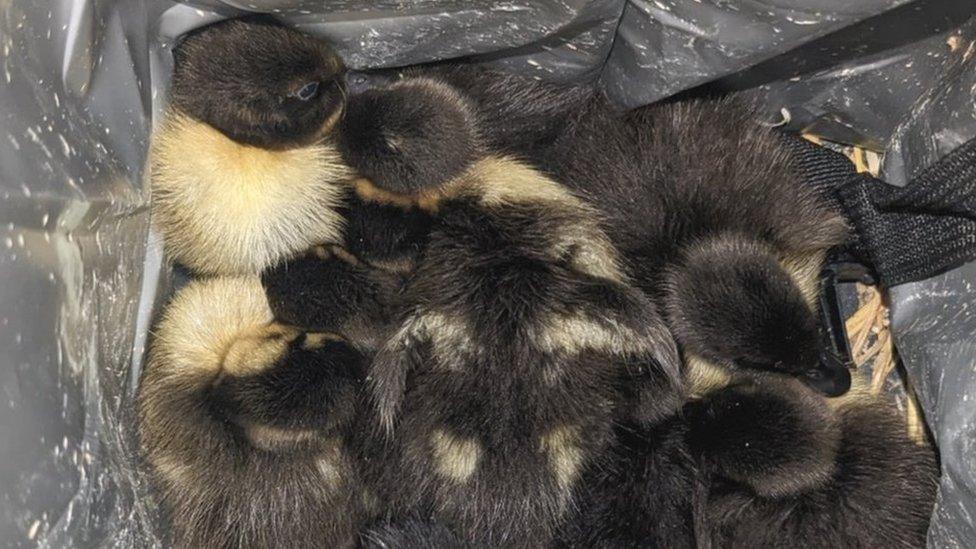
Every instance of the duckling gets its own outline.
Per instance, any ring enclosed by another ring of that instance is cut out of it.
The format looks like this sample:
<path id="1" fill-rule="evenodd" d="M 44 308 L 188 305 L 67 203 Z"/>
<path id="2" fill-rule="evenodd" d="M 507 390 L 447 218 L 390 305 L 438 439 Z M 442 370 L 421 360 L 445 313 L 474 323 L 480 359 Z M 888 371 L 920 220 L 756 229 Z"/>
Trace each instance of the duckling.
<path id="1" fill-rule="evenodd" d="M 891 403 L 858 390 L 837 399 L 827 399 L 792 377 L 765 373 L 759 378 L 744 377 L 699 399 L 690 399 L 679 414 L 650 427 L 631 422 L 620 425 L 609 466 L 585 472 L 579 511 L 560 533 L 558 546 L 563 547 L 812 547 L 923 547 L 937 487 L 937 467 L 932 450 L 909 438 Z"/>
<path id="2" fill-rule="evenodd" d="M 623 251 L 643 288 L 662 302 L 670 326 L 691 365 L 692 375 L 714 364 L 729 369 L 787 373 L 832 397 L 843 393 L 850 385 L 849 371 L 821 357 L 821 342 L 815 304 L 819 295 L 819 276 L 827 251 L 843 242 L 847 227 L 841 215 L 801 180 L 780 137 L 754 122 L 749 108 L 733 99 L 663 104 L 642 108 L 620 116 L 584 115 L 564 138 L 560 176 L 613 217 L 613 240 Z M 633 219 L 648 219 L 645 223 L 625 223 Z"/>
<path id="3" fill-rule="evenodd" d="M 828 400 L 790 379 L 777 388 L 765 380 L 758 386 L 741 385 L 717 392 L 699 403 L 690 423 L 689 444 L 708 487 L 699 504 L 699 544 L 721 547 L 750 547 L 769 548 L 793 545 L 809 547 L 875 547 L 920 548 L 926 546 L 926 534 L 936 495 L 938 471 L 934 452 L 924 444 L 910 439 L 904 424 L 891 403 L 858 387 L 843 397 Z"/>
<path id="4" fill-rule="evenodd" d="M 383 461 L 380 499 L 391 502 L 394 523 L 400 513 L 421 513 L 454 533 L 463 543 L 496 546 L 540 546 L 548 543 L 572 509 L 582 470 L 599 462 L 610 442 L 615 415 L 627 413 L 619 395 L 624 384 L 649 420 L 672 413 L 682 403 L 674 345 L 651 301 L 630 283 L 613 248 L 599 226 L 598 214 L 555 182 L 515 159 L 480 152 L 463 171 L 446 173 L 444 179 L 424 181 L 421 190 L 407 181 L 381 189 L 392 201 L 411 200 L 431 211 L 432 223 L 425 248 L 403 291 L 405 306 L 396 330 L 374 358 L 368 380 L 379 424 L 389 436 L 388 455 Z M 439 98 L 439 110 L 458 110 L 457 120 L 472 121 L 467 101 L 442 81 L 413 78 L 365 94 L 403 93 L 404 101 L 426 95 Z M 396 153 L 401 129 L 356 124 L 366 135 L 355 148 L 370 154 L 370 146 Z M 349 110 L 347 121 L 363 115 Z"/>
<path id="5" fill-rule="evenodd" d="M 166 254 L 195 273 L 205 275 L 258 274 L 266 268 L 321 243 L 342 243 L 342 219 L 336 210 L 343 203 L 343 184 L 353 174 L 328 138 L 339 119 L 345 102 L 342 61 L 327 44 L 260 18 L 223 21 L 192 32 L 174 50 L 174 64 L 168 110 L 153 136 L 150 154 L 152 209 L 155 226 L 162 232 Z"/>
<path id="6" fill-rule="evenodd" d="M 307 333 L 275 322 L 260 281 L 254 276 L 197 279 L 176 293 L 160 321 L 138 392 L 138 424 L 142 451 L 171 526 L 171 542 L 178 547 L 352 547 L 368 515 L 368 497 L 349 446 L 350 433 L 354 432 L 367 358 L 337 333 Z"/>
<path id="7" fill-rule="evenodd" d="M 308 254 L 265 271 L 263 279 L 278 318 L 312 329 L 329 329 L 329 319 L 341 317 L 334 312 L 343 299 L 355 303 L 368 303 L 377 296 L 391 296 L 414 267 L 427 242 L 434 196 L 416 192 L 432 182 L 455 178 L 472 162 L 479 146 L 479 139 L 465 111 L 443 107 L 441 94 L 421 86 L 393 86 L 375 92 L 351 95 L 338 128 L 337 149 L 357 175 L 349 184 L 351 191 L 347 206 L 338 210 L 345 220 L 344 262 L 321 262 L 321 253 Z M 343 274 L 349 264 L 361 266 L 351 284 Z M 387 298 L 382 308 L 389 309 L 394 307 Z M 371 273 L 390 273 L 384 278 Z"/>

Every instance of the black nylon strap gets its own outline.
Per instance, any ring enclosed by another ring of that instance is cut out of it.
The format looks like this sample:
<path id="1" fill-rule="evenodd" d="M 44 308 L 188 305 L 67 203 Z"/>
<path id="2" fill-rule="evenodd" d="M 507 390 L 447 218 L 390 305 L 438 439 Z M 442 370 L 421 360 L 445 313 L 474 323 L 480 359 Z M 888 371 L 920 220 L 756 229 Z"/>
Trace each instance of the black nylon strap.
<path id="1" fill-rule="evenodd" d="M 790 150 L 794 164 L 806 181 L 834 206 L 839 209 L 840 205 L 834 190 L 839 188 L 857 176 L 854 166 L 846 156 L 808 141 L 793 134 L 782 133 L 784 142 Z"/>
<path id="2" fill-rule="evenodd" d="M 904 188 L 894 187 L 866 174 L 857 174 L 852 164 L 842 155 L 793 136 L 785 136 L 786 141 L 792 152 L 797 169 L 827 199 L 842 210 L 851 224 L 852 236 L 846 247 L 849 253 L 872 268 L 882 284 L 888 287 L 931 277 L 976 259 L 976 139 L 968 142 L 920 174 Z"/>
<path id="3" fill-rule="evenodd" d="M 887 211 L 918 211 L 936 214 L 952 214 L 976 220 L 976 138 L 962 145 L 917 176 L 911 183 L 903 189 L 892 188 L 878 197 L 878 206 Z"/>

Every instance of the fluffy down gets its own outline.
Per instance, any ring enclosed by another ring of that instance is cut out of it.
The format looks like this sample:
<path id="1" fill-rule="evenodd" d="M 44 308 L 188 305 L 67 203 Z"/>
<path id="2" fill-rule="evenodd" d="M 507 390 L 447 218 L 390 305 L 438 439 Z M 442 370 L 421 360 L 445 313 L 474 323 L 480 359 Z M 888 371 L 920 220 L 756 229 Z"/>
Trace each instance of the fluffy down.
<path id="1" fill-rule="evenodd" d="M 274 323 L 260 284 L 256 277 L 211 279 L 194 282 L 177 293 L 159 325 L 140 386 L 138 398 L 141 448 L 172 525 L 172 542 L 179 547 L 292 547 L 351 546 L 365 515 L 363 488 L 347 447 L 364 373 L 364 357 L 332 334 L 306 334 Z"/>
<path id="2" fill-rule="evenodd" d="M 336 209 L 342 204 L 343 182 L 351 178 L 351 173 L 332 146 L 319 144 L 284 150 L 268 150 L 235 142 L 210 126 L 179 113 L 173 113 L 155 133 L 151 151 L 152 203 L 154 222 L 164 236 L 166 250 L 172 259 L 201 274 L 255 274 L 316 244 L 342 241 L 342 220 Z"/>
<path id="3" fill-rule="evenodd" d="M 812 307 L 818 291 L 817 277 L 827 250 L 845 238 L 844 220 L 802 181 L 778 135 L 754 123 L 750 108 L 734 100 L 678 102 L 641 108 L 628 113 L 615 112 L 591 87 L 553 85 L 468 67 L 439 67 L 419 73 L 456 85 L 474 106 L 485 148 L 516 153 L 551 174 L 599 211 L 610 241 L 621 250 L 628 273 L 651 297 L 667 305 L 668 321 L 682 345 L 698 399 L 689 403 L 684 413 L 661 422 L 618 421 L 610 463 L 586 469 L 580 516 L 569 525 L 571 546 L 687 546 L 712 541 L 718 546 L 780 546 L 797 544 L 869 547 L 922 545 L 935 486 L 932 452 L 907 440 L 892 410 L 869 398 L 827 412 L 821 398 L 777 376 L 788 373 L 825 394 L 846 391 L 845 372 L 836 372 L 818 360 L 817 321 Z M 491 122 L 521 118 L 534 120 L 531 127 Z M 751 452 L 728 451 L 750 444 Z M 887 496 L 889 506 L 875 500 Z"/>
<path id="4" fill-rule="evenodd" d="M 370 378 L 380 422 L 391 435 L 392 442 L 378 483 L 394 513 L 419 511 L 455 532 L 463 542 L 493 546 L 538 546 L 548 544 L 573 507 L 583 469 L 598 463 L 608 447 L 615 415 L 622 406 L 617 388 L 625 378 L 650 421 L 672 412 L 680 402 L 673 345 L 650 301 L 627 283 L 615 251 L 600 230 L 593 211 L 540 173 L 507 158 L 485 157 L 447 185 L 450 190 L 438 203 L 427 248 L 405 290 L 406 311 L 397 333 L 377 355 Z"/>

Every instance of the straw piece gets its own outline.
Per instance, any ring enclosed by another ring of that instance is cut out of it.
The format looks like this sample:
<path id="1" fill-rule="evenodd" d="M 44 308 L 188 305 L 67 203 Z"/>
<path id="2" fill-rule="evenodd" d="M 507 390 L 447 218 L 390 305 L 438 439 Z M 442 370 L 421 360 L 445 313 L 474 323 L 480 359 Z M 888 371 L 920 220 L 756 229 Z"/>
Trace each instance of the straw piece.
<path id="1" fill-rule="evenodd" d="M 890 335 L 890 331 L 884 330 L 879 333 L 879 344 L 880 350 L 873 366 L 872 376 L 871 393 L 876 395 L 880 394 L 884 389 L 885 383 L 895 366 L 893 348 Z"/>
<path id="2" fill-rule="evenodd" d="M 880 292 L 874 294 L 868 304 L 862 308 L 868 308 L 867 316 L 855 339 L 851 350 L 853 356 L 860 356 L 866 342 L 877 317 L 882 308 L 883 303 Z"/>
<path id="3" fill-rule="evenodd" d="M 881 167 L 882 155 L 874 151 L 865 151 L 868 172 L 873 176 L 878 177 Z"/>
<path id="4" fill-rule="evenodd" d="M 876 315 L 876 305 L 873 301 L 879 294 L 869 293 L 866 304 L 863 292 L 858 292 L 858 297 L 861 304 L 857 310 L 845 321 L 846 328 L 849 337 L 853 339 L 864 330 L 870 328 Z"/>

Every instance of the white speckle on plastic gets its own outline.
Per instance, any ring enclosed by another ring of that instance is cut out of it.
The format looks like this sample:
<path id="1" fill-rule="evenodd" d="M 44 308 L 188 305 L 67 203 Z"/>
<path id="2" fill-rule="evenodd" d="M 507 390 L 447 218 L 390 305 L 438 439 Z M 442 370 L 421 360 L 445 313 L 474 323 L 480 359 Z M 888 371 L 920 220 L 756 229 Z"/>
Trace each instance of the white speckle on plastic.
<path id="1" fill-rule="evenodd" d="M 815 25 L 821 23 L 821 20 L 813 19 L 796 19 L 788 15 L 785 19 L 790 22 L 796 25 L 804 26 L 809 25 Z"/>
<path id="2" fill-rule="evenodd" d="M 72 155 L 72 150 L 69 144 L 64 135 L 59 133 L 58 136 L 60 142 L 62 146 L 62 151 L 65 157 Z"/>
<path id="3" fill-rule="evenodd" d="M 28 539 L 32 541 L 35 539 L 39 531 L 41 523 L 40 520 L 34 520 L 34 521 L 29 528 L 27 534 Z"/>

